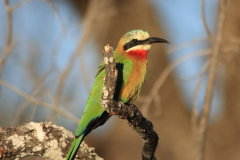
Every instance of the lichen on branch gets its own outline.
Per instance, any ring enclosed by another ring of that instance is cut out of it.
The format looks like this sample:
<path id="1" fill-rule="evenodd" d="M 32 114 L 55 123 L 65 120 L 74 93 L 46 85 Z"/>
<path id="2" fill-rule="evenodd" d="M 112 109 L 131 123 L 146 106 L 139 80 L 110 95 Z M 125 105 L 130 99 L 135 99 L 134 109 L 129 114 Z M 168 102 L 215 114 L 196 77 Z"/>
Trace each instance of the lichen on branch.
<path id="1" fill-rule="evenodd" d="M 45 159 L 56 160 L 66 159 L 65 158 L 72 142 L 74 138 L 73 134 L 62 127 L 57 126 L 50 123 L 36 123 L 32 122 L 15 127 L 0 127 L 0 159 L 14 159 L 21 158 L 29 156 L 39 156 Z M 102 160 L 102 158 L 98 157 L 93 148 L 88 147 L 84 141 L 81 145 L 76 157 L 76 159 L 87 159 Z"/>

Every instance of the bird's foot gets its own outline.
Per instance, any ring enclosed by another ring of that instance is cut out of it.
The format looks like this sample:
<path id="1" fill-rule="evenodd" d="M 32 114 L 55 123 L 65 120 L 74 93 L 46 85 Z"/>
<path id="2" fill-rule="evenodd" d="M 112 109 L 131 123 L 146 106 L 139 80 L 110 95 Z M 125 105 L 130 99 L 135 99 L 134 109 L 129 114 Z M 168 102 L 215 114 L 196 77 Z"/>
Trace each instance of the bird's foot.
<path id="1" fill-rule="evenodd" d="M 112 112 L 110 112 L 109 115 L 118 115 L 118 113 Z"/>

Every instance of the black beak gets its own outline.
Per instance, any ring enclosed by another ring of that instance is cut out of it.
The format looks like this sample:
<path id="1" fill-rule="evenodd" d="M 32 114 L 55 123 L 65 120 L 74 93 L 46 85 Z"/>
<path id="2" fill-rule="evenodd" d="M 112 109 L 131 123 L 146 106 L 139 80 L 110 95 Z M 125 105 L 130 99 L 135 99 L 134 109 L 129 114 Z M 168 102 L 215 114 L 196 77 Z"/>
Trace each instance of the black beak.
<path id="1" fill-rule="evenodd" d="M 169 43 L 168 41 L 163 39 L 154 37 L 151 37 L 144 40 L 141 40 L 133 39 L 129 42 L 127 43 L 123 46 L 125 51 L 132 47 L 139 45 L 149 44 L 158 43 Z"/>
<path id="2" fill-rule="evenodd" d="M 166 40 L 161 38 L 153 37 L 151 37 L 149 38 L 145 40 L 144 39 L 144 43 L 150 44 L 157 43 L 170 43 Z"/>

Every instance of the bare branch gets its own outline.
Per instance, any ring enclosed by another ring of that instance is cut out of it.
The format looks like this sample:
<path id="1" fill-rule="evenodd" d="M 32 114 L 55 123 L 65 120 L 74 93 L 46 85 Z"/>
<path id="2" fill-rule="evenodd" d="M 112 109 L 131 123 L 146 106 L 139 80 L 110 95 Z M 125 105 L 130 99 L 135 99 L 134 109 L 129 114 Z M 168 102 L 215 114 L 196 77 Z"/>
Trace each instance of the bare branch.
<path id="1" fill-rule="evenodd" d="M 115 101 L 113 100 L 115 89 L 117 78 L 117 72 L 113 55 L 113 48 L 105 45 L 104 56 L 105 68 L 106 72 L 105 81 L 103 89 L 103 93 L 102 98 L 100 102 L 103 107 L 108 113 L 120 116 L 120 118 L 125 119 L 127 119 L 130 126 L 142 137 L 144 144 L 142 151 L 142 159 L 145 160 L 151 160 L 155 159 L 154 154 L 157 147 L 158 141 L 158 136 L 156 132 L 154 131 L 152 123 L 145 118 L 135 105 L 131 104 L 124 104 L 123 102 L 119 101 Z"/>
<path id="2" fill-rule="evenodd" d="M 97 0 L 91 0 L 84 20 L 84 24 L 83 35 L 79 44 L 77 47 L 75 52 L 71 57 L 67 66 L 64 70 L 60 75 L 59 78 L 59 82 L 57 88 L 56 95 L 55 106 L 58 107 L 60 106 L 60 102 L 62 95 L 63 89 L 66 79 L 71 71 L 74 65 L 75 60 L 76 60 L 81 53 L 84 47 L 89 40 L 92 32 L 92 27 L 94 23 L 94 19 L 96 14 L 97 5 L 99 1 Z M 55 112 L 51 117 L 55 117 L 56 116 Z"/>
<path id="3" fill-rule="evenodd" d="M 39 94 L 43 93 L 44 90 L 39 91 L 46 79 L 49 75 L 51 73 L 52 69 L 51 69 L 42 76 L 36 81 L 36 82 L 31 90 L 30 95 L 30 96 L 34 96 L 38 95 L 39 97 Z M 25 100 L 21 103 L 20 104 L 16 113 L 16 115 L 13 121 L 13 124 L 14 126 L 22 123 L 20 119 L 21 119 L 20 117 L 24 115 L 24 113 L 27 109 L 31 102 L 26 99 L 23 99 Z"/>
<path id="4" fill-rule="evenodd" d="M 210 55 L 211 52 L 210 49 L 204 49 L 206 50 L 201 50 L 194 53 L 188 54 L 184 56 L 180 57 L 182 58 L 177 59 L 169 64 L 168 65 L 163 71 L 160 75 L 159 77 L 154 84 L 150 92 L 150 94 L 147 94 L 149 95 L 145 97 L 143 107 L 146 111 L 148 109 L 151 103 L 154 99 L 156 95 L 157 95 L 159 90 L 171 72 L 176 66 L 188 59 L 193 58 L 191 57 L 203 56 Z"/>
<path id="5" fill-rule="evenodd" d="M 66 157 L 68 150 L 74 138 L 73 134 L 62 127 L 59 127 L 50 123 L 38 123 L 30 122 L 32 123 L 25 124 L 15 127 L 0 127 L 0 159 L 17 159 L 29 156 L 39 156 L 45 159 L 53 160 L 57 159 L 62 160 Z M 76 159 L 84 159 L 103 160 L 95 153 L 94 148 L 89 148 L 84 141 L 80 146 L 80 148 L 77 154 Z"/>
<path id="6" fill-rule="evenodd" d="M 182 77 L 178 78 L 182 81 L 190 81 L 200 78 L 202 78 L 203 75 L 206 74 L 208 68 L 210 64 L 208 60 L 207 63 L 206 61 L 202 68 L 200 72 L 199 74 L 198 72 L 198 74 L 191 77 L 183 78 L 185 77 Z"/>
<path id="7" fill-rule="evenodd" d="M 12 34 L 13 30 L 12 32 L 13 27 L 12 22 L 12 12 L 10 4 L 9 6 L 9 2 L 8 0 L 4 0 L 7 16 L 8 26 L 7 40 L 3 53 L 2 57 L 0 61 L 0 79 L 2 75 L 2 71 L 4 67 L 5 63 L 6 60 L 8 56 L 11 51 L 12 47 L 12 36 L 13 38 Z"/>
<path id="8" fill-rule="evenodd" d="M 198 99 L 199 95 L 197 94 L 199 94 L 199 90 L 203 80 L 204 76 L 205 73 L 207 72 L 210 65 L 209 61 L 208 61 L 203 68 L 203 70 L 202 70 L 195 88 L 194 93 L 193 105 L 192 110 L 191 120 L 192 128 L 193 135 L 196 135 L 198 131 L 198 128 L 196 124 L 197 124 L 198 113 L 197 108 Z"/>
<path id="9" fill-rule="evenodd" d="M 208 37 L 211 41 L 212 43 L 214 40 L 209 29 L 207 25 L 205 13 L 205 0 L 201 0 L 201 15 L 205 30 L 206 30 Z"/>
<path id="10" fill-rule="evenodd" d="M 21 96 L 23 97 L 34 104 L 40 105 L 42 107 L 48 108 L 56 112 L 57 113 L 61 114 L 63 116 L 72 120 L 76 123 L 79 123 L 80 120 L 74 116 L 59 108 L 57 108 L 54 106 L 45 102 L 38 100 L 31 96 L 25 93 L 19 89 L 12 85 L 2 80 L 0 80 L 0 84 L 1 84 L 8 88 L 17 93 Z"/>
<path id="11" fill-rule="evenodd" d="M 54 12 L 54 14 L 55 12 L 60 21 L 63 33 L 65 33 L 67 31 L 65 25 L 65 24 L 59 12 L 59 11 L 56 6 L 54 2 L 50 0 L 40 0 L 50 5 L 52 8 Z"/>
<path id="12" fill-rule="evenodd" d="M 209 117 L 211 106 L 213 91 L 214 82 L 218 64 L 218 55 L 220 51 L 220 44 L 222 40 L 222 32 L 225 18 L 226 10 L 226 0 L 220 0 L 219 3 L 220 7 L 219 8 L 219 18 L 217 32 L 216 38 L 214 42 L 212 53 L 212 56 L 210 61 L 211 65 L 210 66 L 209 73 L 208 82 L 206 90 L 205 98 L 202 111 L 198 122 L 198 131 L 196 139 L 197 149 L 197 160 L 203 160 L 204 158 L 205 143 L 206 139 L 207 125 Z"/>
<path id="13" fill-rule="evenodd" d="M 3 67 L 4 69 L 5 62 L 7 58 L 13 47 L 13 43 L 12 41 L 13 37 L 13 33 L 12 16 L 13 11 L 14 11 L 18 8 L 34 0 L 26 0 L 21 2 L 17 5 L 12 7 L 9 5 L 9 0 L 4 0 L 7 16 L 8 25 L 8 29 L 7 40 L 3 53 L 2 57 L 0 61 L 0 78 L 1 78 Z M 62 19 L 57 8 L 56 7 L 54 3 L 48 0 L 40 0 L 47 3 L 48 3 L 53 9 L 59 18 L 62 26 L 63 31 L 65 31 L 65 24 L 64 24 Z"/>
<path id="14" fill-rule="evenodd" d="M 210 40 L 207 38 L 203 38 L 201 39 L 197 39 L 185 42 L 180 44 L 170 45 L 167 47 L 167 54 L 170 54 L 179 50 L 190 47 L 194 45 L 196 45 L 204 42 L 208 42 Z"/>
<path id="15" fill-rule="evenodd" d="M 54 12 L 54 14 L 55 12 L 60 21 L 63 33 L 66 32 L 66 27 L 64 22 L 55 4 L 50 0 L 38 0 L 44 2 L 50 5 Z M 31 2 L 35 1 L 37 0 L 23 0 L 25 1 L 18 2 L 20 3 L 16 5 L 11 7 L 11 12 L 12 12 L 25 5 Z"/>
<path id="16" fill-rule="evenodd" d="M 31 111 L 31 112 L 27 121 L 29 123 L 30 123 L 32 119 L 36 109 L 37 105 L 35 104 L 33 104 Z"/>
<path id="17" fill-rule="evenodd" d="M 35 1 L 33 0 L 26 0 L 19 2 L 17 5 L 13 6 L 12 6 L 11 10 L 14 11 L 19 8 L 29 3 L 30 2 Z"/>

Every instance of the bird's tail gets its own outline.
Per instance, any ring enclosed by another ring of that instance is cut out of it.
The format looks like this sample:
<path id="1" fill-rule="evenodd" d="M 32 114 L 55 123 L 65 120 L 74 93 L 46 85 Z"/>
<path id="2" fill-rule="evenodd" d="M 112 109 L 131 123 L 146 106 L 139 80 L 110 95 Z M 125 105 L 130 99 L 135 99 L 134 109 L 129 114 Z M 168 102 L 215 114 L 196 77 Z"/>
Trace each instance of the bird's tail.
<path id="1" fill-rule="evenodd" d="M 83 139 L 84 135 L 82 133 L 82 135 L 74 139 L 74 141 L 73 141 L 71 146 L 69 150 L 67 155 L 66 160 L 74 160 L 75 157 L 78 150 L 78 148 L 81 143 Z"/>

